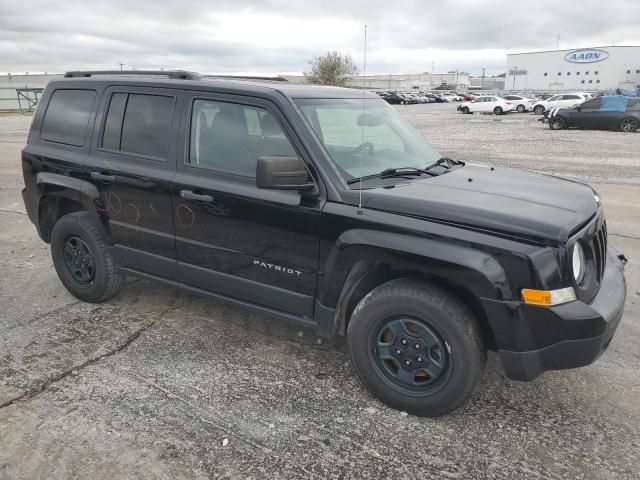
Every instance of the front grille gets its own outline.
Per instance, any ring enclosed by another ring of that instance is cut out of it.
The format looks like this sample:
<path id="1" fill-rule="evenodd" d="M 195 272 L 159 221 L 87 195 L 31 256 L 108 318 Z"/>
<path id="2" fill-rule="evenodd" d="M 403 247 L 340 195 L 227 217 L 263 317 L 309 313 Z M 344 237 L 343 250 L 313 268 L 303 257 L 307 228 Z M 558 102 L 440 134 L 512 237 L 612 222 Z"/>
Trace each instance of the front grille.
<path id="1" fill-rule="evenodd" d="M 605 272 L 607 253 L 607 235 L 606 222 L 603 222 L 599 229 L 595 233 L 589 242 L 589 246 L 591 250 L 594 266 L 596 269 L 596 276 L 597 282 L 599 285 Z"/>

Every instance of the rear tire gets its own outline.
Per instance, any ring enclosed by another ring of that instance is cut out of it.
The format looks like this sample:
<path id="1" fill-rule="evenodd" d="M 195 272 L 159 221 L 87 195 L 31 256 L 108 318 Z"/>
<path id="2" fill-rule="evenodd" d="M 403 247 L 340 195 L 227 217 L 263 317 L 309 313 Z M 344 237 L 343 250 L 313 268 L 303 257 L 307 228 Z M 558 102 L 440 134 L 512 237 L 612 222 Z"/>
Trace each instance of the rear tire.
<path id="1" fill-rule="evenodd" d="M 455 410 L 466 402 L 481 379 L 486 359 L 485 347 L 476 321 L 466 306 L 445 292 L 433 286 L 404 279 L 391 281 L 376 288 L 362 299 L 355 309 L 348 327 L 347 338 L 354 367 L 360 378 L 370 391 L 381 401 L 393 408 L 421 416 L 439 416 Z"/>
<path id="2" fill-rule="evenodd" d="M 636 131 L 638 128 L 638 122 L 635 118 L 631 117 L 626 117 L 621 120 L 619 125 L 619 129 L 623 132 L 631 133 Z"/>
<path id="3" fill-rule="evenodd" d="M 543 106 L 541 105 L 536 105 L 533 110 L 535 114 L 541 115 L 543 114 L 545 110 Z"/>
<path id="4" fill-rule="evenodd" d="M 470 112 L 469 108 L 466 106 L 465 106 L 461 108 L 462 113 L 465 114 L 469 114 Z"/>
<path id="5" fill-rule="evenodd" d="M 526 111 L 526 107 L 523 105 L 518 105 L 516 109 L 518 113 L 524 113 Z"/>
<path id="6" fill-rule="evenodd" d="M 116 270 L 112 255 L 107 246 L 104 235 L 93 221 L 88 212 L 77 212 L 63 216 L 54 226 L 51 237 L 51 250 L 53 262 L 59 277 L 64 286 L 77 298 L 84 301 L 94 303 L 101 302 L 116 295 L 124 283 L 125 276 Z"/>
<path id="7" fill-rule="evenodd" d="M 494 108 L 494 114 L 498 115 L 502 115 L 504 112 L 502 108 L 502 107 L 498 107 L 500 106 Z"/>

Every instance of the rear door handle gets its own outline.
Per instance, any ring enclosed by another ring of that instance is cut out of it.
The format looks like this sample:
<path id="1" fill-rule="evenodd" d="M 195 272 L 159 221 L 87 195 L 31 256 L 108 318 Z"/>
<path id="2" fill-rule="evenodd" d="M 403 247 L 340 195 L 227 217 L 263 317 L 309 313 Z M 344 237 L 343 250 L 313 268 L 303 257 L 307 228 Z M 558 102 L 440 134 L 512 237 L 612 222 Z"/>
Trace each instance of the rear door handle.
<path id="1" fill-rule="evenodd" d="M 98 172 L 91 172 L 90 176 L 91 176 L 92 179 L 107 183 L 111 183 L 111 182 L 115 181 L 116 177 L 111 175 L 105 174 Z"/>
<path id="2" fill-rule="evenodd" d="M 212 203 L 213 201 L 213 197 L 209 195 L 197 194 L 192 191 L 186 190 L 181 190 L 180 195 L 183 199 L 187 200 L 203 202 Z"/>

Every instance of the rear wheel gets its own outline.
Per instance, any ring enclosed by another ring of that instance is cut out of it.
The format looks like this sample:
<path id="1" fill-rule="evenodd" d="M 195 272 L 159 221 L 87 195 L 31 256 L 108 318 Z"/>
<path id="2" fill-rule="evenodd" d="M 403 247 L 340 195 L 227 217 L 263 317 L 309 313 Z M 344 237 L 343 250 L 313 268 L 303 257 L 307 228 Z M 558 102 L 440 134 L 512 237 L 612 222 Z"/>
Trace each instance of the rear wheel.
<path id="1" fill-rule="evenodd" d="M 464 305 L 440 289 L 408 280 L 395 280 L 382 285 L 371 292 L 356 306 L 348 328 L 347 337 L 353 364 L 361 380 L 376 397 L 391 407 L 421 416 L 435 416 L 444 414 L 456 409 L 466 402 L 480 380 L 485 362 L 485 349 L 476 321 Z"/>
<path id="2" fill-rule="evenodd" d="M 543 114 L 545 110 L 543 106 L 542 105 L 538 105 L 533 108 L 534 113 L 535 113 L 539 115 Z"/>
<path id="3" fill-rule="evenodd" d="M 549 125 L 550 129 L 555 130 L 560 130 L 566 128 L 566 120 L 564 117 L 560 116 L 555 116 L 549 119 Z"/>
<path id="4" fill-rule="evenodd" d="M 518 105 L 516 109 L 518 113 L 524 113 L 526 111 L 526 107 L 523 105 Z"/>
<path id="5" fill-rule="evenodd" d="M 59 277 L 64 286 L 75 296 L 81 300 L 95 303 L 103 301 L 113 296 L 118 292 L 125 280 L 125 276 L 116 271 L 112 256 L 106 244 L 104 236 L 92 219 L 88 212 L 77 212 L 63 216 L 54 226 L 51 237 L 51 249 L 53 262 Z"/>
<path id="6" fill-rule="evenodd" d="M 638 122 L 635 118 L 631 117 L 626 117 L 621 120 L 619 127 L 621 131 L 626 132 L 630 132 L 628 133 L 635 132 L 638 128 Z"/>
<path id="7" fill-rule="evenodd" d="M 461 109 L 461 111 L 465 114 L 469 114 L 470 112 L 469 107 L 465 106 L 464 105 Z"/>
<path id="8" fill-rule="evenodd" d="M 494 114 L 498 115 L 502 115 L 504 112 L 502 108 L 502 107 L 498 107 L 500 106 L 494 108 Z"/>

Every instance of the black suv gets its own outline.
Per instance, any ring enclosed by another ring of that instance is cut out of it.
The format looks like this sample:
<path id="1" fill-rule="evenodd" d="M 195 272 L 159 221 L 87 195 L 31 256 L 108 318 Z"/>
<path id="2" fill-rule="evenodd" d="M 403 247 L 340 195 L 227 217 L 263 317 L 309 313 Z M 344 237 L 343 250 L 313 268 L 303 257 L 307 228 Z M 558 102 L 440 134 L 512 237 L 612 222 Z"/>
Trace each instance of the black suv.
<path id="1" fill-rule="evenodd" d="M 546 370 L 579 367 L 593 362 L 607 347 L 622 315 L 625 298 L 624 259 L 607 248 L 607 228 L 599 197 L 588 185 L 547 176 L 462 162 L 442 157 L 383 100 L 367 92 L 339 88 L 293 85 L 274 79 L 205 78 L 189 72 L 72 72 L 48 85 L 38 107 L 22 157 L 26 209 L 42 240 L 51 243 L 53 261 L 61 281 L 72 294 L 85 301 L 100 302 L 118 293 L 126 274 L 156 280 L 307 327 L 325 337 L 346 336 L 355 369 L 370 391 L 388 405 L 419 415 L 440 415 L 464 404 L 480 380 L 488 348 L 498 352 L 508 378 L 530 381 Z"/>

